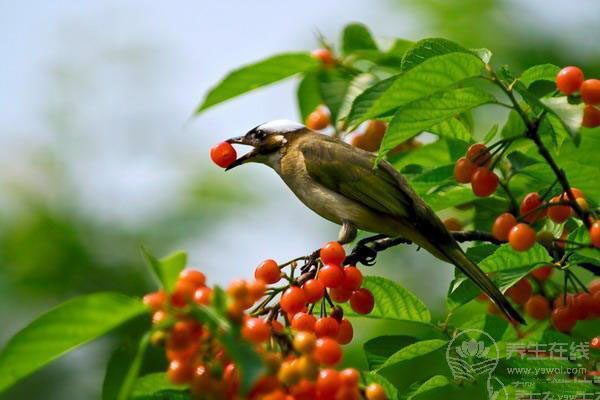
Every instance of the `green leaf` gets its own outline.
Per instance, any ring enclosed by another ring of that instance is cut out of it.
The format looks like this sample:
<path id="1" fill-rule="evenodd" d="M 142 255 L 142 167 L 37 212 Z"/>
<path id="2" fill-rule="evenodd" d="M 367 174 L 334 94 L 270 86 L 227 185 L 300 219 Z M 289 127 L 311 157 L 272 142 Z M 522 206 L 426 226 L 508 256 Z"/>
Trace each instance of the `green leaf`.
<path id="1" fill-rule="evenodd" d="M 498 129 L 498 124 L 494 124 L 490 129 L 483 139 L 483 143 L 487 144 L 493 140 L 497 133 Z"/>
<path id="2" fill-rule="evenodd" d="M 410 400 L 422 398 L 426 395 L 432 395 L 434 391 L 436 396 L 431 398 L 440 398 L 440 392 L 445 391 L 447 388 L 455 386 L 453 382 L 450 379 L 443 375 L 437 375 L 432 377 L 422 384 L 408 399 Z"/>
<path id="3" fill-rule="evenodd" d="M 386 153 L 401 143 L 429 128 L 461 113 L 481 105 L 495 102 L 494 97 L 478 88 L 471 87 L 454 89 L 436 93 L 424 98 L 416 100 L 403 106 L 397 111 L 389 125 L 379 150 L 378 159 L 382 159 Z"/>
<path id="4" fill-rule="evenodd" d="M 187 385 L 176 385 L 171 382 L 166 373 L 160 372 L 162 373 L 154 373 L 143 376 L 136 381 L 132 393 L 131 398 L 134 400 L 151 400 L 166 399 L 181 400 L 190 398 L 187 392 Z"/>
<path id="5" fill-rule="evenodd" d="M 391 280 L 382 277 L 372 276 L 365 276 L 362 287 L 369 289 L 373 293 L 375 300 L 375 305 L 373 311 L 366 315 L 357 314 L 349 308 L 348 304 L 344 304 L 345 315 L 379 319 L 400 320 L 405 320 L 429 323 L 431 320 L 431 314 L 424 304 L 412 293 Z"/>
<path id="6" fill-rule="evenodd" d="M 149 333 L 145 332 L 137 341 L 131 342 L 131 338 L 127 338 L 123 344 L 114 352 L 109 361 L 107 368 L 103 385 L 102 400 L 128 400 L 139 374 L 144 356 L 149 343 Z"/>
<path id="7" fill-rule="evenodd" d="M 337 117 L 337 121 L 343 121 L 348 115 L 351 109 L 352 104 L 357 97 L 376 81 L 374 76 L 369 73 L 364 73 L 355 77 L 349 84 L 343 99 L 342 103 L 340 105 Z"/>
<path id="8" fill-rule="evenodd" d="M 396 169 L 401 170 L 408 165 L 418 165 L 424 168 L 433 168 L 437 167 L 441 164 L 448 164 L 454 161 L 450 157 L 448 142 L 447 140 L 438 140 L 434 142 L 426 144 L 408 152 L 401 153 L 394 155 L 389 155 L 388 159 Z"/>
<path id="9" fill-rule="evenodd" d="M 471 202 L 478 199 L 470 187 L 457 185 L 445 187 L 443 190 L 439 190 L 432 193 L 422 195 L 424 201 L 435 211 L 441 211 L 451 207 L 453 207 Z M 417 187 L 414 189 L 418 191 Z"/>
<path id="10" fill-rule="evenodd" d="M 416 342 L 403 348 L 392 355 L 377 369 L 382 370 L 390 366 L 405 362 L 421 356 L 435 351 L 447 345 L 448 341 L 440 339 L 433 339 Z"/>
<path id="11" fill-rule="evenodd" d="M 169 292 L 173 291 L 176 282 L 180 272 L 184 269 L 187 264 L 187 254 L 184 252 L 175 252 L 162 259 L 158 260 L 144 247 L 142 245 L 142 254 L 146 262 L 165 290 Z"/>
<path id="12" fill-rule="evenodd" d="M 472 52 L 454 42 L 441 38 L 426 38 L 415 43 L 413 47 L 406 52 L 402 61 L 402 71 L 406 71 L 411 69 L 433 57 L 457 52 L 462 53 L 473 54 Z"/>
<path id="13" fill-rule="evenodd" d="M 555 65 L 551 64 L 543 64 L 534 66 L 524 71 L 519 79 L 527 88 L 533 83 L 537 81 L 543 80 L 548 81 L 555 82 L 556 76 L 561 69 Z"/>
<path id="14" fill-rule="evenodd" d="M 514 151 L 507 155 L 507 157 L 511 164 L 513 169 L 520 171 L 527 167 L 531 165 L 537 164 L 541 162 L 540 160 L 528 156 L 519 151 Z"/>
<path id="15" fill-rule="evenodd" d="M 500 341 L 502 337 L 508 328 L 508 322 L 506 319 L 493 315 L 486 314 L 484 315 L 478 315 L 465 322 L 460 325 L 460 330 L 465 331 L 471 329 L 485 332 L 491 336 L 495 341 Z M 479 340 L 483 334 L 473 335 L 469 332 L 466 333 L 474 338 L 473 339 Z"/>
<path id="16" fill-rule="evenodd" d="M 342 34 L 342 50 L 345 55 L 359 50 L 377 50 L 377 46 L 368 29 L 365 25 L 357 23 L 352 23 L 345 27 Z"/>
<path id="17" fill-rule="evenodd" d="M 571 244 L 567 244 L 566 249 L 586 258 L 594 260 L 600 265 L 600 251 L 596 248 L 579 248 L 576 246 Z M 589 231 L 585 225 L 582 225 L 568 235 L 568 240 L 573 241 L 577 243 L 590 244 L 591 242 Z"/>
<path id="18" fill-rule="evenodd" d="M 395 335 L 391 336 L 379 336 L 365 342 L 363 346 L 368 365 L 369 370 L 375 370 L 382 366 L 388 358 L 401 349 L 416 342 L 418 339 L 411 336 L 401 335 Z"/>
<path id="19" fill-rule="evenodd" d="M 16 382 L 69 351 L 74 349 L 105 334 L 127 321 L 146 312 L 146 307 L 137 299 L 116 293 L 99 293 L 91 295 L 81 296 L 65 302 L 39 317 L 15 335 L 6 345 L 0 355 L 0 392 L 5 390 Z"/>
<path id="20" fill-rule="evenodd" d="M 393 111 L 399 107 L 469 78 L 480 75 L 483 65 L 480 59 L 474 55 L 467 53 L 450 53 L 428 59 L 411 69 L 401 74 L 393 76 L 378 83 L 366 90 L 356 98 L 346 121 L 345 127 L 355 126 L 366 120 L 376 118 Z"/>
<path id="21" fill-rule="evenodd" d="M 428 131 L 442 137 L 456 139 L 468 142 L 472 139 L 472 134 L 467 128 L 459 119 L 455 118 L 450 118 L 436 125 L 432 126 Z"/>
<path id="22" fill-rule="evenodd" d="M 574 140 L 577 145 L 580 139 L 579 135 L 581 127 L 581 123 L 583 116 L 583 111 L 584 105 L 582 104 L 575 105 L 569 103 L 567 97 L 554 97 L 550 98 L 542 98 L 540 101 L 544 106 L 558 117 L 558 119 L 569 134 Z"/>
<path id="23" fill-rule="evenodd" d="M 373 372 L 363 371 L 362 370 L 361 375 L 362 379 L 366 385 L 374 383 L 378 384 L 383 387 L 386 393 L 388 399 L 393 400 L 398 399 L 399 392 L 389 381 L 380 375 Z"/>
<path id="24" fill-rule="evenodd" d="M 339 113 L 354 76 L 343 70 L 335 70 L 323 69 L 318 72 L 317 75 L 319 91 L 320 95 L 330 112 L 332 121 L 337 121 Z"/>
<path id="25" fill-rule="evenodd" d="M 297 99 L 301 120 L 302 121 L 306 121 L 308 115 L 316 109 L 322 103 L 317 76 L 317 73 L 313 71 L 309 71 L 304 76 L 300 82 L 297 89 Z"/>
<path id="26" fill-rule="evenodd" d="M 521 252 L 514 251 L 509 244 L 503 244 L 491 255 L 479 263 L 480 268 L 487 273 L 498 272 L 524 268 L 531 268 L 545 264 L 551 263 L 552 259 L 544 247 L 536 243 L 532 248 L 527 251 Z"/>
<path id="27" fill-rule="evenodd" d="M 299 73 L 306 72 L 319 66 L 318 60 L 307 53 L 288 53 L 273 56 L 258 62 L 242 67 L 231 72 L 209 91 L 201 105 L 197 109 L 196 113 L 199 113 L 217 104 L 263 86 L 276 82 Z"/>

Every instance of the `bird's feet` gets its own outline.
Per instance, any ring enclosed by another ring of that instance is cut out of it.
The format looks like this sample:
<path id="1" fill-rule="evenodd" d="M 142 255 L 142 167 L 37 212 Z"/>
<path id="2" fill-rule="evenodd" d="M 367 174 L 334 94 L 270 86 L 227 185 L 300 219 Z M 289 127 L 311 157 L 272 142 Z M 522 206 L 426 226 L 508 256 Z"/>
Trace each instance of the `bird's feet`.
<path id="1" fill-rule="evenodd" d="M 368 246 L 367 244 L 387 237 L 384 235 L 375 235 L 358 241 L 354 248 L 352 250 L 350 255 L 346 257 L 345 264 L 356 265 L 358 262 L 366 266 L 371 266 L 375 264 L 375 260 L 377 256 L 378 252 L 374 249 Z"/>

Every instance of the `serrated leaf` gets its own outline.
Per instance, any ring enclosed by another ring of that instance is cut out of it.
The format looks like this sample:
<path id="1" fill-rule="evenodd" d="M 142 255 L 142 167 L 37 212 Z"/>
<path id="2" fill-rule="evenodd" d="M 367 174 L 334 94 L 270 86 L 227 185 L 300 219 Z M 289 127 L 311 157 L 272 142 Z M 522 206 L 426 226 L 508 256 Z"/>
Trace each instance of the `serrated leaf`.
<path id="1" fill-rule="evenodd" d="M 171 292 L 174 288 L 180 272 L 184 269 L 187 263 L 187 254 L 184 252 L 174 252 L 167 256 L 159 260 L 154 257 L 144 246 L 141 249 L 143 257 L 149 267 L 161 284 L 161 285 L 167 292 Z"/>
<path id="2" fill-rule="evenodd" d="M 411 182 L 417 185 L 421 188 L 423 187 L 419 184 L 425 183 L 430 184 L 431 187 L 445 183 L 449 181 L 453 178 L 453 174 L 454 164 L 448 164 L 424 172 L 414 177 Z"/>
<path id="3" fill-rule="evenodd" d="M 521 252 L 517 252 L 508 244 L 503 244 L 491 255 L 479 263 L 480 268 L 487 273 L 506 271 L 508 270 L 533 267 L 553 262 L 552 259 L 544 247 L 536 243 L 532 248 L 527 251 Z"/>
<path id="4" fill-rule="evenodd" d="M 424 168 L 434 168 L 442 164 L 447 164 L 453 162 L 449 154 L 449 148 L 447 140 L 438 140 L 432 143 L 425 144 L 411 151 L 388 156 L 388 159 L 396 169 L 401 170 L 408 165 L 418 165 Z"/>
<path id="5" fill-rule="evenodd" d="M 440 38 L 426 38 L 415 43 L 413 47 L 406 52 L 402 60 L 401 71 L 407 71 L 413 68 L 427 60 L 434 57 L 451 53 L 462 53 L 473 54 L 471 51 L 456 43 L 446 39 Z"/>
<path id="6" fill-rule="evenodd" d="M 519 151 L 514 151 L 507 155 L 507 157 L 515 171 L 519 171 L 531 165 L 537 164 L 541 162 L 540 160 L 528 156 Z"/>
<path id="7" fill-rule="evenodd" d="M 345 27 L 342 34 L 342 50 L 345 55 L 359 50 L 377 50 L 377 46 L 368 29 L 365 25 L 357 23 L 352 23 Z"/>
<path id="8" fill-rule="evenodd" d="M 477 76 L 482 72 L 483 64 L 479 58 L 469 53 L 451 53 L 428 59 L 411 69 L 403 73 L 384 80 L 366 90 L 356 98 L 346 121 L 345 127 L 353 127 L 366 120 L 376 118 L 393 111 L 406 104 L 445 88 L 471 77 Z"/>
<path id="9" fill-rule="evenodd" d="M 319 66 L 319 61 L 307 53 L 287 53 L 273 56 L 255 63 L 242 67 L 231 72 L 209 91 L 201 105 L 197 108 L 196 113 L 199 113 L 217 104 L 242 94 L 303 72 L 306 72 Z"/>
<path id="10" fill-rule="evenodd" d="M 470 329 L 484 332 L 490 335 L 495 341 L 500 341 L 508 327 L 508 322 L 506 319 L 493 315 L 486 314 L 482 315 L 478 315 L 461 324 L 460 329 L 462 332 Z M 467 332 L 467 334 L 478 340 L 484 334 L 475 335 L 471 335 L 471 332 Z"/>
<path id="11" fill-rule="evenodd" d="M 340 70 L 328 70 L 324 69 L 317 72 L 317 77 L 320 96 L 330 113 L 332 121 L 337 121 L 339 112 L 346 95 L 354 76 L 346 71 Z"/>
<path id="12" fill-rule="evenodd" d="M 579 132 L 581 128 L 581 123 L 583 116 L 583 110 L 584 106 L 583 104 L 575 105 L 569 103 L 567 97 L 553 97 L 551 98 L 542 98 L 540 101 L 547 109 L 553 112 L 569 134 L 574 140 L 576 144 L 579 144 L 580 137 L 579 136 Z"/>
<path id="13" fill-rule="evenodd" d="M 393 281 L 382 277 L 372 276 L 365 276 L 362 287 L 369 289 L 373 293 L 375 300 L 375 305 L 373 311 L 366 315 L 356 314 L 346 303 L 344 306 L 345 315 L 356 316 L 368 318 L 396 320 L 404 320 L 428 323 L 431 321 L 431 315 L 429 311 L 422 301 L 409 291 Z"/>
<path id="14" fill-rule="evenodd" d="M 451 207 L 453 207 L 471 202 L 478 199 L 470 187 L 457 185 L 447 187 L 442 190 L 439 190 L 432 193 L 422 194 L 423 200 L 435 211 L 441 211 Z M 415 190 L 419 191 L 417 186 L 415 184 Z"/>
<path id="15" fill-rule="evenodd" d="M 380 375 L 373 372 L 363 371 L 362 370 L 361 375 L 362 379 L 366 385 L 373 383 L 380 384 L 378 385 L 382 386 L 387 395 L 387 399 L 393 400 L 398 399 L 399 393 L 397 389 L 386 379 Z"/>
<path id="16" fill-rule="evenodd" d="M 176 385 L 171 382 L 166 373 L 162 372 L 160 373 L 154 373 L 143 376 L 137 380 L 132 391 L 131 399 L 136 400 L 145 400 L 172 399 L 177 400 L 190 399 L 186 385 Z"/>
<path id="17" fill-rule="evenodd" d="M 555 65 L 551 64 L 543 64 L 534 66 L 528 69 L 523 72 L 519 79 L 527 88 L 534 82 L 542 80 L 554 82 L 556 78 L 556 76 L 561 69 Z"/>
<path id="18" fill-rule="evenodd" d="M 148 311 L 140 300 L 116 293 L 98 293 L 91 295 L 81 296 L 68 301 L 54 308 L 36 319 L 15 335 L 6 345 L 0 354 L 0 392 L 5 390 L 16 382 L 47 364 L 67 352 L 72 350 L 109 332 L 125 322 Z"/>
<path id="19" fill-rule="evenodd" d="M 451 118 L 444 121 L 429 128 L 429 132 L 445 138 L 456 139 L 468 142 L 472 139 L 472 134 L 467 128 L 459 119 L 455 118 Z"/>
<path id="20" fill-rule="evenodd" d="M 470 51 L 477 55 L 485 64 L 489 64 L 490 61 L 493 55 L 493 54 L 490 49 L 484 48 L 478 48 L 476 49 L 470 49 Z"/>
<path id="21" fill-rule="evenodd" d="M 450 379 L 445 376 L 441 375 L 437 375 L 424 382 L 408 399 L 410 400 L 422 398 L 426 394 L 433 394 L 430 392 L 435 392 L 436 398 L 439 398 L 441 390 L 446 389 L 454 385 Z"/>
<path id="22" fill-rule="evenodd" d="M 139 373 L 146 350 L 149 344 L 149 333 L 145 332 L 137 341 L 133 341 L 128 337 L 115 351 L 111 357 L 108 364 L 103 384 L 102 400 L 128 400 L 135 384 L 138 378 Z"/>
<path id="23" fill-rule="evenodd" d="M 337 117 L 337 121 L 343 121 L 348 115 L 352 106 L 352 104 L 357 97 L 369 87 L 373 85 L 376 81 L 375 77 L 369 73 L 365 73 L 359 75 L 352 79 L 348 86 L 342 102 L 339 108 L 339 111 Z"/>
<path id="24" fill-rule="evenodd" d="M 321 96 L 319 90 L 319 86 L 317 77 L 317 73 L 313 71 L 308 71 L 301 80 L 297 88 L 297 100 L 301 121 L 306 121 L 308 115 L 316 109 L 322 102 Z"/>
<path id="25" fill-rule="evenodd" d="M 364 343 L 363 347 L 367 361 L 369 370 L 375 370 L 382 366 L 388 358 L 401 349 L 411 344 L 415 343 L 418 339 L 411 336 L 400 335 L 388 336 L 383 335 L 373 338 Z"/>
<path id="26" fill-rule="evenodd" d="M 390 123 L 379 150 L 378 159 L 382 159 L 386 153 L 401 143 L 429 128 L 461 113 L 481 105 L 495 102 L 495 98 L 489 94 L 477 88 L 470 87 L 454 89 L 436 93 L 424 98 L 416 100 L 401 107 L 396 113 Z"/>
<path id="27" fill-rule="evenodd" d="M 418 341 L 403 348 L 390 356 L 377 370 L 381 370 L 393 365 L 408 361 L 421 356 L 435 351 L 447 345 L 448 341 L 440 339 L 432 339 L 430 340 Z"/>

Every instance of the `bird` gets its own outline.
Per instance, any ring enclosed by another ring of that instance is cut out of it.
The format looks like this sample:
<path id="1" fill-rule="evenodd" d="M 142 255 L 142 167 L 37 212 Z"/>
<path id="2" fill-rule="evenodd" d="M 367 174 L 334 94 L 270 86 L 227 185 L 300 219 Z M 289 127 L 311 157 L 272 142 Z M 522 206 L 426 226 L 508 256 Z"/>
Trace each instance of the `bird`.
<path id="1" fill-rule="evenodd" d="M 525 324 L 524 320 L 493 282 L 464 252 L 437 215 L 412 188 L 404 176 L 387 161 L 381 159 L 377 164 L 375 154 L 354 147 L 337 138 L 314 131 L 299 123 L 287 120 L 275 120 L 256 126 L 244 135 L 227 139 L 227 143 L 251 146 L 252 150 L 237 159 L 225 169 L 229 170 L 248 163 L 260 163 L 272 168 L 301 202 L 318 215 L 341 226 L 338 239 L 341 244 L 351 243 L 356 237 L 358 229 L 392 238 L 400 238 L 410 241 L 423 248 L 439 259 L 455 266 L 480 288 L 499 308 L 509 319 Z"/>

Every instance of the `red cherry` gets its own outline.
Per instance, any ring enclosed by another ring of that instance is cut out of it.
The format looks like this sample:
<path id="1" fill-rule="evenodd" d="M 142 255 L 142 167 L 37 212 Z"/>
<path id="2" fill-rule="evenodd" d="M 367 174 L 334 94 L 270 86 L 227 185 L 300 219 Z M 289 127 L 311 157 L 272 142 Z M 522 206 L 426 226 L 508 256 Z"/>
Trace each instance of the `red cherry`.
<path id="1" fill-rule="evenodd" d="M 592 225 L 589 231 L 591 242 L 595 248 L 600 248 L 600 221 L 595 221 Z"/>
<path id="2" fill-rule="evenodd" d="M 354 290 L 359 289 L 363 281 L 363 276 L 359 269 L 353 266 L 348 266 L 350 267 L 345 267 L 343 271 L 344 275 L 343 281 L 341 285 L 344 288 L 348 290 Z"/>
<path id="3" fill-rule="evenodd" d="M 340 286 L 344 278 L 344 274 L 342 268 L 337 265 L 331 264 L 327 264 L 319 270 L 318 275 L 318 279 L 325 287 L 332 288 Z"/>
<path id="4" fill-rule="evenodd" d="M 156 311 L 164 307 L 168 298 L 166 292 L 160 290 L 155 292 L 147 294 L 143 297 L 143 303 L 149 308 L 153 311 Z"/>
<path id="5" fill-rule="evenodd" d="M 540 199 L 539 193 L 533 192 L 526 195 L 523 200 L 520 207 L 520 215 L 524 221 L 528 223 L 532 223 L 544 216 L 546 212 L 545 209 L 533 212 L 531 212 L 545 203 Z"/>
<path id="6" fill-rule="evenodd" d="M 590 348 L 596 349 L 600 349 L 600 336 L 598 336 L 591 339 L 590 344 Z"/>
<path id="7" fill-rule="evenodd" d="M 262 319 L 258 318 L 249 318 L 244 322 L 244 326 L 242 328 L 242 334 L 246 339 L 255 343 L 260 343 L 264 342 L 269 339 L 271 330 L 268 323 Z"/>
<path id="8" fill-rule="evenodd" d="M 298 331 L 303 331 L 314 332 L 315 328 L 315 325 L 317 321 L 316 317 L 310 314 L 303 312 L 297 312 L 293 317 L 291 321 L 291 327 Z"/>
<path id="9" fill-rule="evenodd" d="M 495 192 L 499 184 L 499 180 L 496 174 L 492 171 L 491 171 L 486 167 L 479 167 L 475 172 L 472 178 L 471 183 L 472 189 L 475 195 L 481 197 L 485 197 L 489 196 Z"/>
<path id="10" fill-rule="evenodd" d="M 335 63 L 332 52 L 328 49 L 324 48 L 318 48 L 320 49 L 316 49 L 311 52 L 312 56 L 316 58 L 326 65 L 329 66 L 333 65 Z"/>
<path id="11" fill-rule="evenodd" d="M 210 149 L 210 156 L 213 162 L 217 165 L 223 168 L 226 168 L 234 162 L 237 158 L 237 154 L 235 150 L 232 145 L 226 142 L 221 142 L 215 146 Z"/>
<path id="12" fill-rule="evenodd" d="M 206 282 L 206 278 L 204 274 L 196 269 L 190 268 L 186 268 L 179 273 L 179 279 L 182 280 L 188 281 L 197 287 L 204 286 Z"/>
<path id="13" fill-rule="evenodd" d="M 443 222 L 446 228 L 450 231 L 462 231 L 463 228 L 461 223 L 457 218 L 451 217 L 450 218 L 444 219 Z"/>
<path id="14" fill-rule="evenodd" d="M 187 363 L 183 362 L 179 360 L 174 360 L 169 363 L 167 374 L 169 378 L 173 383 L 178 384 L 184 384 L 189 382 L 192 380 L 194 372 L 193 368 Z"/>
<path id="15" fill-rule="evenodd" d="M 339 330 L 339 322 L 335 319 L 331 317 L 324 317 L 317 319 L 314 328 L 315 333 L 317 337 L 325 337 L 336 338 L 338 334 Z"/>
<path id="16" fill-rule="evenodd" d="M 342 357 L 342 353 L 341 348 L 339 343 L 333 339 L 325 337 L 317 339 L 315 347 L 314 356 L 315 360 L 320 363 L 328 366 L 332 366 L 336 364 L 340 361 Z"/>
<path id="17" fill-rule="evenodd" d="M 297 286 L 292 286 L 285 291 L 280 300 L 280 304 L 283 311 L 292 314 L 302 311 L 306 303 L 306 296 L 301 288 Z"/>
<path id="18" fill-rule="evenodd" d="M 510 230 L 508 239 L 511 246 L 514 250 L 519 251 L 526 251 L 530 249 L 535 244 L 536 238 L 536 234 L 534 230 L 527 224 L 519 223 Z"/>
<path id="19" fill-rule="evenodd" d="M 353 292 L 350 300 L 350 304 L 352 309 L 359 314 L 369 314 L 373 310 L 375 301 L 373 295 L 370 290 L 365 288 L 361 288 Z"/>
<path id="20" fill-rule="evenodd" d="M 596 79 L 589 79 L 584 81 L 581 85 L 580 90 L 580 94 L 582 99 L 585 104 L 590 105 L 595 105 L 600 104 L 600 80 Z"/>
<path id="21" fill-rule="evenodd" d="M 525 278 L 520 280 L 506 291 L 507 296 L 511 298 L 516 303 L 521 305 L 525 304 L 530 297 L 533 290 L 530 282 Z"/>
<path id="22" fill-rule="evenodd" d="M 273 284 L 278 282 L 281 278 L 281 272 L 277 262 L 271 259 L 269 259 L 264 261 L 256 268 L 255 273 L 255 278 L 263 281 L 268 284 Z"/>
<path id="23" fill-rule="evenodd" d="M 340 324 L 339 331 L 337 336 L 336 339 L 339 343 L 343 345 L 347 344 L 351 342 L 353 337 L 353 327 L 349 320 L 345 318 L 340 322 Z"/>
<path id="24" fill-rule="evenodd" d="M 208 287 L 202 287 L 200 288 L 199 288 L 194 292 L 193 299 L 196 304 L 203 305 L 208 305 L 211 303 L 212 299 L 212 289 Z"/>
<path id="25" fill-rule="evenodd" d="M 600 125 L 600 110 L 594 106 L 590 105 L 586 105 L 584 108 L 583 116 L 581 125 L 588 128 L 594 128 Z"/>
<path id="26" fill-rule="evenodd" d="M 593 298 L 591 294 L 587 293 L 579 293 L 575 298 L 573 303 L 571 307 L 571 312 L 573 317 L 578 320 L 583 320 L 587 318 L 590 314 L 594 312 L 595 306 Z"/>
<path id="27" fill-rule="evenodd" d="M 336 265 L 341 266 L 346 256 L 345 251 L 343 247 L 340 243 L 336 242 L 327 242 L 320 251 L 320 255 L 321 259 L 324 264 L 332 264 Z"/>
<path id="28" fill-rule="evenodd" d="M 473 176 L 477 168 L 475 164 L 464 157 L 461 157 L 456 163 L 454 169 L 454 176 L 456 181 L 460 183 L 470 183 Z"/>
<path id="29" fill-rule="evenodd" d="M 569 308 L 560 307 L 554 309 L 551 315 L 552 321 L 555 328 L 560 331 L 564 333 L 569 333 L 576 324 L 576 320 L 571 314 Z"/>
<path id="30" fill-rule="evenodd" d="M 347 302 L 350 298 L 353 292 L 353 290 L 345 288 L 346 287 L 340 286 L 336 288 L 331 288 L 329 291 L 330 298 L 335 302 L 338 303 L 343 303 Z"/>
<path id="31" fill-rule="evenodd" d="M 566 221 L 571 215 L 571 208 L 567 205 L 559 205 L 557 206 L 550 206 L 548 209 L 548 216 L 553 222 L 558 223 L 562 223 Z M 551 199 L 550 203 L 557 203 L 561 201 L 561 197 L 557 196 Z"/>
<path id="32" fill-rule="evenodd" d="M 554 270 L 554 269 L 553 265 L 548 265 L 537 268 L 530 273 L 532 277 L 534 277 L 537 281 L 542 282 L 546 281 L 552 274 Z"/>
<path id="33" fill-rule="evenodd" d="M 584 80 L 584 75 L 581 69 L 577 67 L 572 66 L 568 66 L 560 70 L 556 77 L 556 83 L 557 87 L 563 94 L 567 95 L 571 95 L 579 90 Z"/>
<path id="34" fill-rule="evenodd" d="M 475 143 L 469 147 L 468 152 L 467 150 L 466 158 L 476 165 L 479 166 L 484 166 L 488 167 L 491 163 L 491 155 L 487 147 L 483 144 L 479 143 Z"/>
<path id="35" fill-rule="evenodd" d="M 339 372 L 333 369 L 324 369 L 320 371 L 319 376 L 317 380 L 317 389 L 320 396 L 324 399 L 333 398 L 335 394 L 341 385 L 341 381 L 339 376 Z"/>
<path id="36" fill-rule="evenodd" d="M 315 303 L 323 297 L 325 289 L 323 283 L 316 279 L 310 279 L 304 283 L 303 287 L 308 303 Z"/>
<path id="37" fill-rule="evenodd" d="M 595 278 L 597 279 L 594 279 L 588 283 L 588 289 L 590 293 L 600 292 L 600 278 Z"/>
<path id="38" fill-rule="evenodd" d="M 547 318 L 550 313 L 550 305 L 547 299 L 540 295 L 535 295 L 530 297 L 525 304 L 525 309 L 528 315 L 535 319 L 539 320 L 543 320 Z"/>
<path id="39" fill-rule="evenodd" d="M 352 368 L 347 368 L 340 371 L 340 377 L 342 384 L 349 387 L 353 387 L 358 385 L 360 380 L 360 375 L 358 371 L 356 369 Z"/>
<path id="40" fill-rule="evenodd" d="M 497 217 L 492 227 L 492 233 L 495 238 L 503 241 L 507 241 L 509 233 L 512 228 L 517 225 L 518 221 L 512 214 L 508 213 L 504 213 Z"/>

